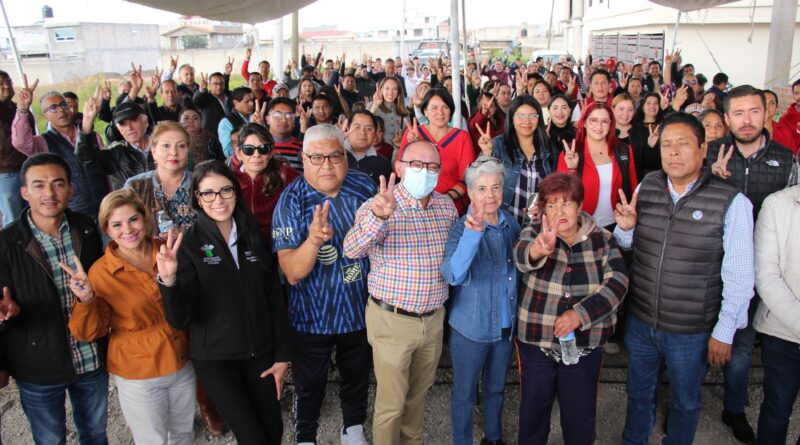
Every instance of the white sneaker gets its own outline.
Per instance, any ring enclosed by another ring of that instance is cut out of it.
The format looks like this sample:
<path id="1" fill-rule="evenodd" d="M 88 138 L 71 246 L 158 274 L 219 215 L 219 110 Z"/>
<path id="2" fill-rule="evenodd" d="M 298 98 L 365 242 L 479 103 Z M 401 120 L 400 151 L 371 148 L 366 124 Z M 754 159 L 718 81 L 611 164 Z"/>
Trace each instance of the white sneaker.
<path id="1" fill-rule="evenodd" d="M 363 426 L 361 425 L 354 425 L 347 428 L 346 431 L 343 427 L 340 438 L 341 442 L 341 445 L 369 445 L 364 435 Z"/>

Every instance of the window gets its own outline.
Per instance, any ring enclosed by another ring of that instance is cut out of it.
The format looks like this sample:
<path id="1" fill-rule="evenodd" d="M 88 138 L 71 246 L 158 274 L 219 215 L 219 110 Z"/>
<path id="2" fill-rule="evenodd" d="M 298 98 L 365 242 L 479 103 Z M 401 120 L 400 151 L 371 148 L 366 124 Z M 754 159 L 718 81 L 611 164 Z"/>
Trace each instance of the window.
<path id="1" fill-rule="evenodd" d="M 54 30 L 55 38 L 56 42 L 60 42 L 75 41 L 76 39 L 76 34 L 74 28 L 60 28 Z"/>
<path id="2" fill-rule="evenodd" d="M 224 36 L 220 34 L 218 34 L 217 37 L 217 42 L 218 44 L 222 44 L 224 40 Z"/>
<path id="3" fill-rule="evenodd" d="M 421 29 L 414 29 L 413 33 L 415 37 L 421 37 L 423 34 L 423 30 Z"/>

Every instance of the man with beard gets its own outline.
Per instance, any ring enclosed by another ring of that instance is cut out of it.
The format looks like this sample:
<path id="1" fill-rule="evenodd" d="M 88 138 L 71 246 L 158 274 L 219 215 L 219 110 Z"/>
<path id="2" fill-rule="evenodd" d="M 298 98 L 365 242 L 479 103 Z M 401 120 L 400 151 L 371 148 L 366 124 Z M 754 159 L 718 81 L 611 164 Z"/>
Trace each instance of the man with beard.
<path id="1" fill-rule="evenodd" d="M 763 92 L 749 85 L 742 85 L 731 90 L 724 98 L 725 120 L 730 129 L 730 134 L 726 137 L 709 143 L 706 161 L 713 173 L 739 189 L 753 203 L 753 218 L 757 218 L 764 199 L 772 193 L 785 188 L 791 170 L 793 154 L 790 150 L 771 140 L 769 132 L 764 128 L 766 112 L 766 99 Z M 747 404 L 749 371 L 752 363 L 752 356 L 755 333 L 752 326 L 753 317 L 758 303 L 758 294 L 750 303 L 747 327 L 737 330 L 734 339 L 730 361 L 725 368 L 723 423 L 732 428 L 734 436 L 740 441 L 751 443 L 755 440 L 755 434 L 745 415 L 745 408 Z"/>
<path id="2" fill-rule="evenodd" d="M 194 94 L 193 99 L 193 103 L 200 111 L 203 129 L 216 134 L 220 122 L 230 111 L 230 101 L 227 89 L 228 80 L 222 73 L 214 72 L 208 78 L 208 88 L 203 87 Z"/>

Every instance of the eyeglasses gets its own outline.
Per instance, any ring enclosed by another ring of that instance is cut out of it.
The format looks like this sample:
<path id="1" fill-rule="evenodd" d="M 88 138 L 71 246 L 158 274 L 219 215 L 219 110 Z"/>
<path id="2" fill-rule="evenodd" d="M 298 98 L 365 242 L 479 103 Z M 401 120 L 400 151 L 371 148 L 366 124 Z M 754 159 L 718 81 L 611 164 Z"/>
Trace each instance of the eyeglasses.
<path id="1" fill-rule="evenodd" d="M 596 118 L 592 117 L 594 118 L 590 118 L 586 121 L 590 126 L 594 126 L 609 127 L 611 122 L 609 119 L 604 119 Z"/>
<path id="2" fill-rule="evenodd" d="M 697 84 L 697 80 L 687 80 L 683 81 L 684 86 L 685 85 L 687 85 L 689 86 Z"/>
<path id="3" fill-rule="evenodd" d="M 535 120 L 539 118 L 539 115 L 535 113 L 526 114 L 524 113 L 515 113 L 514 116 L 515 120 L 521 121 L 526 119 L 531 121 Z"/>
<path id="4" fill-rule="evenodd" d="M 222 188 L 216 192 L 211 190 L 207 190 L 196 192 L 197 196 L 207 203 L 215 202 L 217 195 L 223 199 L 230 199 L 234 196 L 235 192 L 235 188 L 232 186 L 227 186 Z"/>
<path id="5" fill-rule="evenodd" d="M 277 120 L 285 119 L 286 120 L 290 120 L 294 119 L 295 115 L 294 113 L 288 112 L 272 111 L 274 112 L 269 113 L 269 116 Z"/>
<path id="6" fill-rule="evenodd" d="M 425 162 L 418 160 L 405 161 L 401 160 L 400 162 L 404 163 L 409 164 L 409 168 L 416 172 L 420 172 L 423 168 L 432 173 L 439 173 L 441 169 L 441 165 L 439 163 L 429 162 Z"/>
<path id="7" fill-rule="evenodd" d="M 68 104 L 64 101 L 61 102 L 57 104 L 53 104 L 46 108 L 44 111 L 45 112 L 55 113 L 59 108 L 63 110 L 68 110 L 69 108 Z"/>
<path id="8" fill-rule="evenodd" d="M 563 211 L 573 210 L 577 208 L 577 204 L 573 201 L 564 201 L 566 202 L 561 202 L 547 203 L 545 206 L 545 212 L 554 212 L 560 209 L 565 210 Z"/>
<path id="9" fill-rule="evenodd" d="M 260 155 L 265 155 L 271 152 L 273 148 L 272 144 L 267 144 L 255 145 L 247 144 L 241 146 L 240 149 L 244 155 L 248 156 L 252 156 L 257 150 Z"/>
<path id="10" fill-rule="evenodd" d="M 309 160 L 312 165 L 323 165 L 327 159 L 332 164 L 340 164 L 344 162 L 345 156 L 344 152 L 337 152 L 326 156 L 316 154 L 310 155 L 303 153 Z"/>
<path id="11" fill-rule="evenodd" d="M 469 167 L 474 168 L 480 167 L 482 165 L 489 162 L 500 163 L 501 163 L 500 159 L 494 157 L 490 157 L 488 158 L 478 159 L 470 164 Z"/>

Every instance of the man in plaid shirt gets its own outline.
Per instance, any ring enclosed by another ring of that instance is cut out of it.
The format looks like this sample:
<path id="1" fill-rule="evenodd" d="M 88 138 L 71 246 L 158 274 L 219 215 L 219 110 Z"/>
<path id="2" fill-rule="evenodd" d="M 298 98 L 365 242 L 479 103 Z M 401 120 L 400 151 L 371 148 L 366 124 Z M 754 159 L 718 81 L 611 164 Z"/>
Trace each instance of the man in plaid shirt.
<path id="1" fill-rule="evenodd" d="M 448 287 L 439 270 L 443 259 L 449 229 L 459 216 L 451 199 L 433 191 L 441 166 L 437 148 L 424 140 L 407 145 L 400 160 L 395 162 L 394 169 L 404 180 L 395 188 L 393 173 L 388 182 L 381 176 L 379 193 L 360 207 L 353 226 L 344 240 L 344 254 L 351 259 L 369 255 L 371 266 L 368 282 L 369 299 L 366 310 L 367 337 L 373 349 L 373 359 L 377 385 L 373 426 L 373 442 L 379 444 L 422 443 L 422 421 L 426 394 L 433 382 L 442 349 L 444 312 L 443 305 L 448 296 Z"/>

